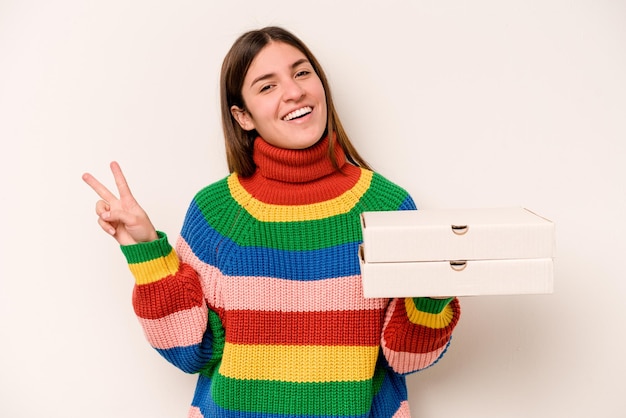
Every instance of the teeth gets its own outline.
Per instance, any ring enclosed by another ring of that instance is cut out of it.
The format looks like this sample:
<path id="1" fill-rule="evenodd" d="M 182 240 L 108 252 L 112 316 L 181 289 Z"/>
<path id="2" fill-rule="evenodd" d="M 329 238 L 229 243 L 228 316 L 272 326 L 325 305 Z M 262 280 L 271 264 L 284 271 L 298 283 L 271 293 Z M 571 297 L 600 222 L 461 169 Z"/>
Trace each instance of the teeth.
<path id="1" fill-rule="evenodd" d="M 288 121 L 302 116 L 311 112 L 312 108 L 308 106 L 307 106 L 300 109 L 294 111 L 290 113 L 283 118 L 283 120 Z"/>

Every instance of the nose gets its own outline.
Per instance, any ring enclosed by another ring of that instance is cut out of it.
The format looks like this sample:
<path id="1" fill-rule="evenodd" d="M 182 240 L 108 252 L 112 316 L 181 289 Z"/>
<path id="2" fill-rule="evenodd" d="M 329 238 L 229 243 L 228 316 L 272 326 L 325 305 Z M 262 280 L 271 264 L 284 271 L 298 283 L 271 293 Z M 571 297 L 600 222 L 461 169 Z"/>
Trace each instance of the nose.
<path id="1" fill-rule="evenodd" d="M 285 101 L 292 100 L 297 101 L 301 99 L 305 95 L 305 91 L 302 85 L 298 81 L 293 79 L 290 79 L 284 83 L 284 88 L 283 97 Z"/>

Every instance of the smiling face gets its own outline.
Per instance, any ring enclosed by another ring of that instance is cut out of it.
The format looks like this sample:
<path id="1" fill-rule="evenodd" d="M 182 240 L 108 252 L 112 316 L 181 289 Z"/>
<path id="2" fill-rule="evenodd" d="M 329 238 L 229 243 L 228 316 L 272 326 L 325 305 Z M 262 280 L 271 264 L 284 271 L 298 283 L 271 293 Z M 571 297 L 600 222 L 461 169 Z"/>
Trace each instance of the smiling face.
<path id="1" fill-rule="evenodd" d="M 299 49 L 282 42 L 271 42 L 261 50 L 252 62 L 245 77 L 241 93 L 245 104 L 245 109 L 237 106 L 231 106 L 231 113 L 243 129 L 248 131 L 255 130 L 267 142 L 277 147 L 289 149 L 303 149 L 314 145 L 323 135 L 327 125 L 327 112 L 325 92 L 321 81 L 306 57 Z"/>

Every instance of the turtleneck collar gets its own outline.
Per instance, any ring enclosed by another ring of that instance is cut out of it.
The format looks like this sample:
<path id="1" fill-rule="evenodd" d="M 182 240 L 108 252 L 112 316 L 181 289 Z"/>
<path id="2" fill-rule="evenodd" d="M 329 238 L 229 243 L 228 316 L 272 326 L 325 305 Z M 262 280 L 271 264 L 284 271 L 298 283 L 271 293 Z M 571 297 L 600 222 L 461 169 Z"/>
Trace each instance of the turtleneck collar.
<path id="1" fill-rule="evenodd" d="M 273 146 L 260 137 L 255 140 L 253 158 L 257 168 L 255 173 L 267 179 L 290 183 L 304 183 L 313 181 L 331 174 L 337 170 L 329 159 L 328 150 L 330 143 L 328 135 L 307 149 L 284 149 Z M 341 170 L 346 162 L 345 154 L 340 146 L 335 146 L 334 151 L 338 166 Z"/>
<path id="2" fill-rule="evenodd" d="M 296 150 L 279 148 L 270 144 L 259 136 L 254 143 L 253 158 L 256 165 L 256 171 L 251 177 L 239 177 L 240 184 L 255 198 L 266 203 L 285 205 L 316 203 L 337 197 L 355 185 L 359 178 L 361 170 L 357 167 L 347 162 L 343 149 L 335 142 L 334 151 L 339 169 L 334 167 L 328 155 L 328 150 L 330 141 L 329 137 L 325 137 L 312 146 L 306 149 Z"/>

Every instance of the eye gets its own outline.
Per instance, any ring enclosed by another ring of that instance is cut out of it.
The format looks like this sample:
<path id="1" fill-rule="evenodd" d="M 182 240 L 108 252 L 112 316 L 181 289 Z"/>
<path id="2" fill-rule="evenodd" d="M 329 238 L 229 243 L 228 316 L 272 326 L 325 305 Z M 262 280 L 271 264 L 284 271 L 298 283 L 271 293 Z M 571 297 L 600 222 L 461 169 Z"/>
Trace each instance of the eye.
<path id="1" fill-rule="evenodd" d="M 262 93 L 266 92 L 272 88 L 272 86 L 271 84 L 267 84 L 260 87 L 259 92 Z"/>
<path id="2" fill-rule="evenodd" d="M 295 76 L 296 78 L 305 76 L 310 74 L 312 72 L 308 70 L 301 70 L 297 72 Z"/>

